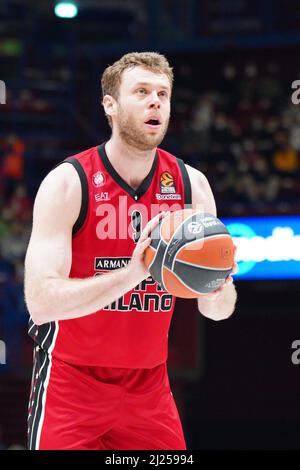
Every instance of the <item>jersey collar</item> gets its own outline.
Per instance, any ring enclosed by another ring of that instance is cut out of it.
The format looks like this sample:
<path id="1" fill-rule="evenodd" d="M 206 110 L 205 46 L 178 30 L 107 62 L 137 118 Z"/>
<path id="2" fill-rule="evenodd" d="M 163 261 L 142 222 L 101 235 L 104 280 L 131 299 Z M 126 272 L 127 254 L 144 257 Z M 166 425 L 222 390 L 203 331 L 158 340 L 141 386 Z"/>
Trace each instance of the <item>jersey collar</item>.
<path id="1" fill-rule="evenodd" d="M 155 171 L 157 166 L 158 156 L 158 152 L 156 151 L 155 157 L 150 171 L 137 189 L 133 189 L 117 172 L 112 165 L 107 155 L 105 148 L 105 142 L 98 146 L 97 150 L 101 160 L 103 164 L 107 171 L 110 175 L 121 188 L 125 191 L 135 200 L 140 199 L 146 192 L 150 186 L 152 182 Z"/>

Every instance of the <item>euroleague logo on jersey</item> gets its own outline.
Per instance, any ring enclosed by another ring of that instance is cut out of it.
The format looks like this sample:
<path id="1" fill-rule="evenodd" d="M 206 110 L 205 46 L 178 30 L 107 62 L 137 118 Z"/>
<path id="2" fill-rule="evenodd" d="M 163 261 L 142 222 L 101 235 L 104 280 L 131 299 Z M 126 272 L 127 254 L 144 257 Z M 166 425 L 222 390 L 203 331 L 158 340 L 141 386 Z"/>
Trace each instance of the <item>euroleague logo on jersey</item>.
<path id="1" fill-rule="evenodd" d="M 176 193 L 175 183 L 173 175 L 169 172 L 165 171 L 167 172 L 163 172 L 160 177 L 160 191 L 163 195 L 164 194 Z"/>
<path id="2" fill-rule="evenodd" d="M 105 181 L 105 175 L 101 172 L 99 171 L 93 175 L 92 178 L 93 185 L 98 188 L 104 185 Z"/>
<path id="3" fill-rule="evenodd" d="M 164 171 L 160 176 L 160 193 L 156 193 L 156 199 L 159 200 L 181 200 L 181 196 L 180 194 L 176 194 L 176 191 L 175 180 L 173 176 L 169 171 Z"/>

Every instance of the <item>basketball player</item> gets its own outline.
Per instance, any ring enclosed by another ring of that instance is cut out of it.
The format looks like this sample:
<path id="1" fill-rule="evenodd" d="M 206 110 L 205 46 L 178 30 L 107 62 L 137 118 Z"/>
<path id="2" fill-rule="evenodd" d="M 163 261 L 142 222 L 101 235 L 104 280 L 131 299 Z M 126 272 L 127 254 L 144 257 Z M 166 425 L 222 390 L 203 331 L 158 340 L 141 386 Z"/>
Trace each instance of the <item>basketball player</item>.
<path id="1" fill-rule="evenodd" d="M 183 208 L 185 204 L 200 204 L 204 211 L 216 214 L 214 198 L 206 177 L 167 152 L 158 148 L 168 128 L 173 78 L 172 70 L 164 56 L 156 53 L 129 53 L 105 70 L 102 78 L 103 106 L 112 129 L 111 138 L 105 143 L 68 158 L 49 173 L 41 184 L 35 200 L 32 232 L 25 263 L 25 297 L 30 314 L 29 333 L 34 341 L 34 361 L 28 419 L 28 445 L 31 449 L 185 449 L 186 445 L 178 413 L 170 388 L 166 367 L 168 334 L 175 300 L 151 278 L 143 262 L 144 252 L 150 241 L 150 232 L 176 200 L 177 208 Z M 215 320 L 225 319 L 233 313 L 236 300 L 235 288 L 230 276 L 225 285 L 216 292 L 200 298 L 198 304 L 201 314 Z M 163 199 L 165 211 L 158 210 L 156 217 L 150 217 L 150 207 L 158 205 Z M 149 212 L 146 218 L 144 208 Z"/>

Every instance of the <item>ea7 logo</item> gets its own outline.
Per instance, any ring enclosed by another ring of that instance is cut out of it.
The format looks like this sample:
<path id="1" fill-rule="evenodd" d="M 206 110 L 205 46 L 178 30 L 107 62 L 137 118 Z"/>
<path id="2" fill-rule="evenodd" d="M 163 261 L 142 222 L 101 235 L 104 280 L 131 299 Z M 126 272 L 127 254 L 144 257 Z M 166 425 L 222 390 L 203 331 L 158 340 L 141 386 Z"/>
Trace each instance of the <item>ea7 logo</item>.
<path id="1" fill-rule="evenodd" d="M 6 104 L 6 86 L 4 81 L 0 80 L 0 104 Z"/>

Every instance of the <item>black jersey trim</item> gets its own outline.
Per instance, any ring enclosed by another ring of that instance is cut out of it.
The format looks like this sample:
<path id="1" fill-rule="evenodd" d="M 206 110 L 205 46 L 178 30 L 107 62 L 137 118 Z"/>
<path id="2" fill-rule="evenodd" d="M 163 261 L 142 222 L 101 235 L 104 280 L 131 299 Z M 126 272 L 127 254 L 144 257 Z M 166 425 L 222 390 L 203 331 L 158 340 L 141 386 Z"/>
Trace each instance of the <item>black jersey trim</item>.
<path id="1" fill-rule="evenodd" d="M 182 159 L 177 158 L 177 160 L 181 173 L 183 181 L 184 187 L 184 201 L 185 207 L 189 206 L 190 208 L 192 205 L 192 191 L 190 179 L 189 175 L 184 162 Z"/>
<path id="2" fill-rule="evenodd" d="M 107 171 L 110 175 L 122 189 L 128 193 L 134 200 L 140 199 L 146 192 L 150 186 L 152 182 L 155 171 L 157 166 L 158 158 L 158 153 L 156 152 L 154 160 L 150 171 L 140 185 L 136 190 L 131 187 L 117 172 L 112 165 L 107 155 L 105 148 L 105 143 L 98 146 L 98 153 L 103 164 Z"/>
<path id="3" fill-rule="evenodd" d="M 32 383 L 30 395 L 30 399 L 28 409 L 28 450 L 38 450 L 41 432 L 44 423 L 42 421 L 44 418 L 45 408 L 46 404 L 42 402 L 47 388 L 46 382 L 49 371 L 49 367 L 51 373 L 51 359 L 49 354 L 40 347 L 35 347 L 34 354 L 34 360 L 32 376 Z M 50 333 L 55 333 L 55 326 L 54 331 Z M 41 428 L 39 433 L 40 426 Z"/>
<path id="4" fill-rule="evenodd" d="M 79 215 L 73 227 L 72 232 L 73 238 L 77 234 L 82 227 L 85 221 L 87 214 L 88 210 L 89 196 L 87 176 L 80 163 L 77 159 L 73 158 L 68 158 L 60 163 L 69 163 L 73 165 L 78 174 L 81 184 L 82 191 L 81 206 Z"/>

